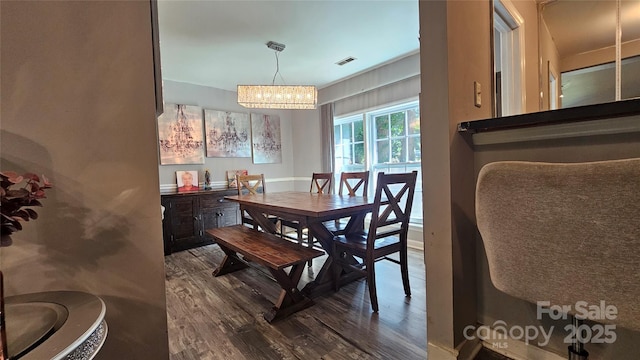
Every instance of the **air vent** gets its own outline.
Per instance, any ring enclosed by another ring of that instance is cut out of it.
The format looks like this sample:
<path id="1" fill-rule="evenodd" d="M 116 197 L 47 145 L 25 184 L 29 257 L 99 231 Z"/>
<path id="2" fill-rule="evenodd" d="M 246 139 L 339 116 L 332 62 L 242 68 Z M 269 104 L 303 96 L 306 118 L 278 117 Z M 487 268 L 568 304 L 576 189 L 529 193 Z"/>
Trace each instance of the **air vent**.
<path id="1" fill-rule="evenodd" d="M 348 57 L 344 59 L 335 63 L 340 66 L 341 66 L 353 61 L 357 59 L 353 57 Z"/>

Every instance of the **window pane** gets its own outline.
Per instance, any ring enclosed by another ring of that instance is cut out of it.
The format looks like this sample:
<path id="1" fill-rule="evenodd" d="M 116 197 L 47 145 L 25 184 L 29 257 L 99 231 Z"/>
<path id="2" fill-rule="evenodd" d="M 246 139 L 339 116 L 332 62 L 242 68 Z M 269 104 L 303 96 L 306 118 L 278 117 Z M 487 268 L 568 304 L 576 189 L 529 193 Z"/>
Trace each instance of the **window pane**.
<path id="1" fill-rule="evenodd" d="M 376 144 L 377 159 L 377 163 L 384 163 L 389 162 L 389 145 L 388 141 L 377 141 Z"/>
<path id="2" fill-rule="evenodd" d="M 409 124 L 408 134 L 411 135 L 415 134 L 419 135 L 420 133 L 420 117 L 419 110 L 420 109 L 416 108 L 414 109 L 408 110 Z"/>
<path id="3" fill-rule="evenodd" d="M 405 134 L 405 113 L 403 112 L 398 112 L 391 114 L 391 135 L 394 136 L 404 136 Z"/>
<path id="4" fill-rule="evenodd" d="M 358 144 L 354 144 L 354 163 L 364 165 L 365 161 L 365 156 L 364 143 L 356 143 Z"/>
<path id="5" fill-rule="evenodd" d="M 408 161 L 421 161 L 421 156 L 420 137 L 418 136 L 408 137 Z"/>
<path id="6" fill-rule="evenodd" d="M 351 142 L 351 133 L 352 135 L 351 129 L 352 123 L 347 123 L 349 124 L 343 124 L 342 127 L 342 135 L 343 143 L 346 142 Z"/>
<path id="7" fill-rule="evenodd" d="M 379 116 L 375 117 L 376 135 L 376 139 L 381 139 L 388 138 L 389 136 L 389 130 L 388 115 L 382 115 L 384 116 Z"/>
<path id="8" fill-rule="evenodd" d="M 354 122 L 354 141 L 358 142 L 359 141 L 364 141 L 364 136 L 363 121 L 356 121 L 358 122 Z"/>
<path id="9" fill-rule="evenodd" d="M 335 148 L 335 152 L 334 156 L 335 158 L 336 168 L 339 169 L 344 165 L 343 151 L 343 147 L 341 145 L 337 145 Z"/>
<path id="10" fill-rule="evenodd" d="M 391 145 L 392 143 L 392 162 L 405 162 L 406 157 L 406 153 L 405 140 L 403 139 L 401 140 L 392 140 Z"/>

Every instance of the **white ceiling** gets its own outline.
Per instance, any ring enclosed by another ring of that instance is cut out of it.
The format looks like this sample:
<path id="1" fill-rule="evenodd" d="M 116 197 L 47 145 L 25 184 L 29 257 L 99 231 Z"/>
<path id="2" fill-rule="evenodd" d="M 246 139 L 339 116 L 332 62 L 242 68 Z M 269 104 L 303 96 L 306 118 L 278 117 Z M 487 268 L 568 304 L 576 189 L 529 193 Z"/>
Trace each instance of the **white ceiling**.
<path id="1" fill-rule="evenodd" d="M 276 70 L 275 51 L 267 48 L 266 43 L 272 41 L 285 44 L 286 48 L 279 55 L 280 75 L 274 83 L 292 85 L 315 85 L 321 88 L 356 74 L 419 51 L 418 0 L 292 0 L 284 1 L 262 0 L 197 1 L 175 0 L 158 0 L 158 6 L 162 79 L 208 86 L 233 91 L 238 84 L 271 84 Z M 355 61 L 339 67 L 335 63 L 348 57 L 355 57 Z"/>

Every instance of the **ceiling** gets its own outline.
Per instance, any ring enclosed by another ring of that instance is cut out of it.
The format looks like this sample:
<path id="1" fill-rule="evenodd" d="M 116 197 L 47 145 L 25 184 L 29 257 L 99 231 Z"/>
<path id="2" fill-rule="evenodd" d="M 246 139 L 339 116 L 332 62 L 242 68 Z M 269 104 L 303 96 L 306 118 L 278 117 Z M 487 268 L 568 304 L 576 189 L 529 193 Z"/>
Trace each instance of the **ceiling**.
<path id="1" fill-rule="evenodd" d="M 272 84 L 276 70 L 276 53 L 265 45 L 269 40 L 284 44 L 286 48 L 279 55 L 279 73 L 274 82 L 278 85 L 314 85 L 321 88 L 346 78 L 419 51 L 418 0 L 296 0 L 278 1 L 268 0 L 250 1 L 240 0 L 218 1 L 158 0 L 158 7 L 162 79 L 208 86 L 235 92 L 237 84 Z M 352 56 L 357 59 L 340 67 L 335 63 Z"/>
<path id="2" fill-rule="evenodd" d="M 553 0 L 546 3 L 543 12 L 544 19 L 552 35 L 561 58 L 594 50 L 615 46 L 616 39 L 617 11 L 616 2 L 611 0 L 586 1 L 566 0 Z M 622 43 L 640 38 L 640 0 L 626 0 L 621 3 L 621 25 Z"/>

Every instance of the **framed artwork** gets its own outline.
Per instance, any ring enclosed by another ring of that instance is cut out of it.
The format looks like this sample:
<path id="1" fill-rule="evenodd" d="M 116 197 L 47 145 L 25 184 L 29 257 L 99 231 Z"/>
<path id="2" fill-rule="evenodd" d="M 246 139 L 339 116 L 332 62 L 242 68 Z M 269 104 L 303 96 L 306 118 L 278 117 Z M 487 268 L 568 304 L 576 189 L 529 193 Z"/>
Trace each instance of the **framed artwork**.
<path id="1" fill-rule="evenodd" d="M 247 175 L 249 171 L 245 170 L 228 170 L 227 173 L 227 183 L 229 188 L 237 188 L 237 183 L 236 179 L 238 175 Z"/>
<path id="2" fill-rule="evenodd" d="M 165 110 L 163 114 L 158 117 L 158 134 L 161 165 L 178 164 L 204 164 L 204 153 L 202 107 L 177 104 L 165 104 Z"/>
<path id="3" fill-rule="evenodd" d="M 268 115 L 255 113 L 251 113 L 251 129 L 252 143 L 253 163 L 257 164 L 278 163 L 282 163 L 281 142 L 281 137 L 280 118 L 276 115 Z"/>
<path id="4" fill-rule="evenodd" d="M 247 158 L 251 157 L 251 148 L 250 135 L 251 129 L 249 115 L 245 113 L 238 113 L 226 111 L 220 111 L 204 109 L 206 144 L 206 157 L 234 157 Z"/>
<path id="5" fill-rule="evenodd" d="M 197 171 L 176 171 L 177 187 L 178 192 L 195 191 L 199 190 L 198 173 Z"/>

